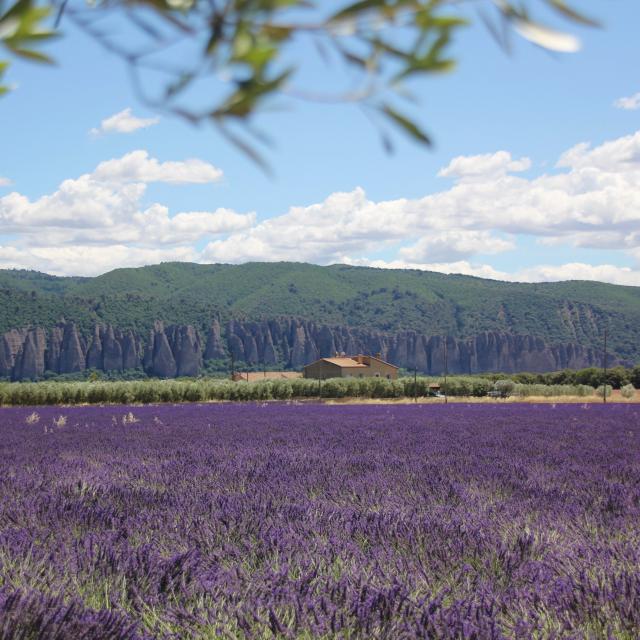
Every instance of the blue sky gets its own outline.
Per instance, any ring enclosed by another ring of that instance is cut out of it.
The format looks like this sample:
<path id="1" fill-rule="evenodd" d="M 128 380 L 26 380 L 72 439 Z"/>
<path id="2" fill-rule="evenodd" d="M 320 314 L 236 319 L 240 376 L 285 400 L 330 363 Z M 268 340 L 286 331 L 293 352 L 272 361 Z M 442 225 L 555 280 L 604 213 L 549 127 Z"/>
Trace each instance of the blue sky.
<path id="1" fill-rule="evenodd" d="M 30 268 L 63 275 L 94 275 L 115 268 L 177 259 L 204 262 L 243 262 L 251 260 L 290 260 L 419 268 L 520 280 L 593 279 L 640 286 L 640 107 L 638 78 L 640 6 L 635 0 L 588 1 L 579 4 L 584 11 L 604 20 L 603 30 L 583 29 L 557 19 L 553 24 L 579 36 L 583 47 L 577 54 L 551 54 L 515 37 L 513 55 L 505 55 L 481 24 L 461 33 L 452 50 L 460 63 L 456 72 L 412 84 L 420 103 L 412 112 L 436 141 L 432 151 L 417 146 L 397 134 L 395 154 L 386 154 L 371 123 L 352 105 L 333 106 L 287 99 L 278 100 L 278 109 L 259 117 L 256 124 L 277 142 L 266 155 L 276 174 L 270 178 L 206 126 L 199 128 L 145 108 L 134 95 L 125 66 L 68 24 L 63 38 L 49 48 L 59 63 L 54 69 L 15 62 L 8 77 L 18 88 L 0 102 L 0 267 Z M 296 54 L 307 70 L 296 83 L 305 88 L 332 89 L 337 70 L 312 59 L 312 50 L 301 46 Z M 628 97 L 622 109 L 614 103 Z M 204 86 L 196 99 L 208 95 Z"/>

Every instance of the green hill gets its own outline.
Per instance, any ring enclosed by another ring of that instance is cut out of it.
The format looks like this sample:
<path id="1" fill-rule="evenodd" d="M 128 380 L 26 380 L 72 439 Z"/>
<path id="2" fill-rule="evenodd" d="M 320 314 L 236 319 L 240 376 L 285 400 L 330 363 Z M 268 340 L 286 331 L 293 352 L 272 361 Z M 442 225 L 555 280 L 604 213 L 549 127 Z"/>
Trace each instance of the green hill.
<path id="1" fill-rule="evenodd" d="M 427 334 L 447 334 L 457 337 L 467 337 L 489 330 L 535 335 L 552 342 L 573 342 L 600 349 L 604 327 L 609 329 L 611 349 L 622 359 L 640 361 L 640 288 L 582 281 L 536 284 L 510 283 L 465 276 L 410 270 L 391 270 L 335 265 L 324 267 L 301 263 L 250 263 L 242 265 L 204 265 L 184 263 L 165 263 L 149 267 L 118 269 L 94 278 L 61 278 L 32 271 L 0 270 L 0 331 L 31 325 L 49 327 L 64 316 L 87 330 L 97 321 L 109 322 L 121 328 L 147 330 L 156 319 L 205 327 L 215 315 L 253 320 L 290 315 L 330 325 L 346 325 L 389 332 L 412 330 Z"/>

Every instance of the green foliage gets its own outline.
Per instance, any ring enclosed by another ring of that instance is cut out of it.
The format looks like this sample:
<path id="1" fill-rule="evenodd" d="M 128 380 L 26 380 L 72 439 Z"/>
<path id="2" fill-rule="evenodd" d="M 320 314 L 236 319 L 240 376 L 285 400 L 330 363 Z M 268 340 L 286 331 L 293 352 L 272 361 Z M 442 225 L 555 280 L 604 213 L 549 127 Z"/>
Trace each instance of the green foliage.
<path id="1" fill-rule="evenodd" d="M 0 4 L 0 53 L 4 49 L 14 56 L 41 63 L 51 63 L 52 61 L 50 57 L 36 49 L 39 44 L 51 39 L 56 35 L 54 31 L 45 27 L 45 22 L 52 12 L 52 5 L 40 5 L 34 0 L 18 0 L 7 8 L 2 0 Z M 9 60 L 0 60 L 0 96 L 9 91 L 9 86 L 3 84 L 3 78 L 9 66 Z"/>
<path id="2" fill-rule="evenodd" d="M 206 0 L 158 0 L 148 3 L 133 3 L 120 0 L 87 3 L 47 0 L 38 5 L 34 0 L 19 0 L 2 15 L 4 0 L 0 4 L 0 43 L 12 54 L 42 63 L 51 60 L 32 46 L 51 37 L 56 32 L 41 25 L 50 14 L 57 13 L 56 27 L 61 18 L 68 20 L 111 53 L 120 56 L 131 66 L 138 93 L 147 104 L 171 112 L 193 123 L 210 122 L 232 143 L 266 168 L 256 144 L 265 140 L 248 125 L 252 116 L 280 94 L 301 95 L 295 84 L 305 75 L 299 54 L 300 40 L 309 41 L 324 59 L 337 59 L 356 76 L 353 85 L 337 95 L 319 97 L 325 100 L 357 103 L 383 123 L 379 127 L 385 147 L 392 148 L 385 125 L 396 127 L 415 141 L 429 146 L 430 138 L 410 115 L 396 105 L 399 100 L 412 97 L 402 83 L 413 79 L 453 70 L 456 62 L 449 52 L 450 45 L 467 22 L 460 7 L 448 0 L 364 0 L 336 3 L 337 10 L 328 13 L 323 3 L 306 0 L 225 0 L 217 3 Z M 493 3 L 495 21 L 481 13 L 490 30 L 502 40 L 506 27 L 513 26 L 520 35 L 549 50 L 571 51 L 575 39 L 536 23 L 525 3 L 509 0 Z M 542 5 L 578 24 L 595 24 L 561 0 L 530 0 L 531 4 Z M 185 98 L 201 82 L 207 82 L 213 102 L 196 111 Z M 168 79 L 158 95 L 145 93 L 145 74 L 159 69 L 165 70 Z M 104 18 L 118 12 L 130 37 L 124 41 L 103 28 Z M 176 44 L 191 40 L 199 45 L 196 54 L 178 59 L 172 53 Z M 0 77 L 8 62 L 0 61 Z"/>
<path id="3" fill-rule="evenodd" d="M 507 379 L 502 379 L 504 380 L 499 380 L 494 383 L 494 391 L 498 393 L 501 397 L 505 398 L 511 396 L 516 386 L 515 381 Z"/>
<path id="4" fill-rule="evenodd" d="M 597 388 L 595 392 L 598 397 L 604 398 L 604 397 L 608 398 L 612 395 L 612 389 L 611 385 L 606 384 L 608 385 L 601 385 Z"/>
<path id="5" fill-rule="evenodd" d="M 442 383 L 442 379 L 427 377 L 406 377 L 395 380 L 373 378 L 341 378 L 318 380 L 300 378 L 249 382 L 233 382 L 227 379 L 211 378 L 159 380 L 155 379 L 110 381 L 102 380 L 26 382 L 18 383 L 0 382 L 0 405 L 45 405 L 161 403 L 223 401 L 256 401 L 304 399 L 337 399 L 344 398 L 383 399 L 425 397 L 434 395 L 428 386 L 435 381 Z M 502 391 L 503 397 L 512 396 L 519 398 L 568 396 L 575 397 L 590 397 L 597 393 L 602 398 L 603 386 L 596 391 L 589 385 L 570 384 L 556 385 L 515 383 L 510 380 L 493 381 L 482 376 L 452 376 L 440 389 L 450 397 L 484 397 L 495 388 Z M 621 392 L 624 398 L 634 397 L 635 391 L 632 385 L 626 385 Z M 607 397 L 611 396 L 611 386 L 607 386 Z"/>
<path id="6" fill-rule="evenodd" d="M 512 396 L 523 397 L 554 397 L 556 396 L 589 397 L 594 395 L 595 391 L 593 387 L 588 385 L 556 384 L 558 385 L 534 384 L 516 384 L 512 392 Z"/>
<path id="7" fill-rule="evenodd" d="M 636 390 L 634 386 L 631 384 L 627 384 L 621 388 L 621 394 L 623 398 L 629 399 L 634 398 L 636 394 Z"/>
<path id="8" fill-rule="evenodd" d="M 293 316 L 329 325 L 346 325 L 385 332 L 414 331 L 430 335 L 446 334 L 459 338 L 473 336 L 486 330 L 539 336 L 549 342 L 575 342 L 602 351 L 602 329 L 608 325 L 611 353 L 633 363 L 640 361 L 640 288 L 589 282 L 568 282 L 537 284 L 509 283 L 458 275 L 453 276 L 415 270 L 390 270 L 335 265 L 328 267 L 286 262 L 236 265 L 203 265 L 183 263 L 168 263 L 147 267 L 116 270 L 94 278 L 58 278 L 31 271 L 0 270 L 0 332 L 31 325 L 51 327 L 63 316 L 78 323 L 88 333 L 96 322 L 108 322 L 120 328 L 147 332 L 157 318 L 168 323 L 191 324 L 205 331 L 214 315 L 224 321 L 233 316 L 252 320 Z M 595 384 L 594 379 L 566 380 L 559 378 L 544 383 Z M 593 378 L 602 370 L 594 369 Z M 227 362 L 217 370 L 226 370 Z"/>

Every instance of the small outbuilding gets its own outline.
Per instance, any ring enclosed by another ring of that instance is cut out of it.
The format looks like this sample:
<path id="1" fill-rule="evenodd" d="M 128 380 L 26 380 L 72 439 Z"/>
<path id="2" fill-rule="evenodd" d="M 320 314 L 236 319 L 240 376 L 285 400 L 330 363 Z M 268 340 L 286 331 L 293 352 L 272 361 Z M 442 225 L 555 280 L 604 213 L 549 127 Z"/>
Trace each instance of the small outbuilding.
<path id="1" fill-rule="evenodd" d="M 383 360 L 379 357 L 359 354 L 354 356 L 338 355 L 334 357 L 322 358 L 304 367 L 304 377 L 315 379 L 345 378 L 354 377 L 358 378 L 369 377 L 379 377 L 396 380 L 398 376 L 398 367 Z"/>

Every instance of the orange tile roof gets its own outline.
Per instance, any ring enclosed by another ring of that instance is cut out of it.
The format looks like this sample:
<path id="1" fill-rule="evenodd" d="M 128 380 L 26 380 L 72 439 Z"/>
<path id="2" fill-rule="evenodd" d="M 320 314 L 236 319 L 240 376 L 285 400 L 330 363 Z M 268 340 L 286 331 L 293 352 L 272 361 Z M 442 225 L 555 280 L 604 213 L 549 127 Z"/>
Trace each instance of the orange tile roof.
<path id="1" fill-rule="evenodd" d="M 321 360 L 334 364 L 341 367 L 347 367 L 351 368 L 354 367 L 363 368 L 367 368 L 369 365 L 357 362 L 355 359 L 347 357 L 336 357 L 332 358 L 321 358 Z"/>

